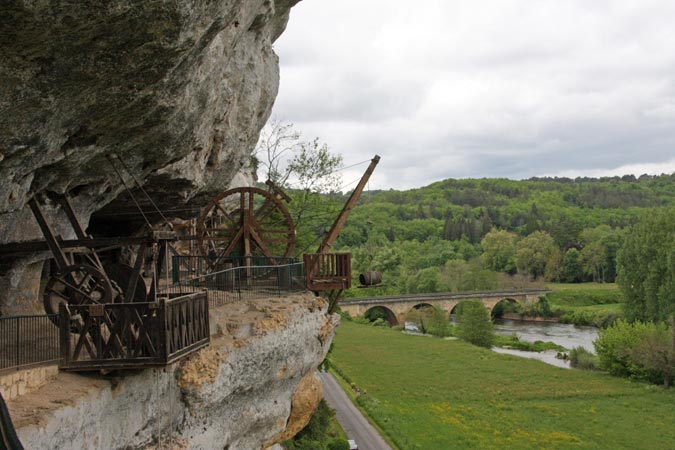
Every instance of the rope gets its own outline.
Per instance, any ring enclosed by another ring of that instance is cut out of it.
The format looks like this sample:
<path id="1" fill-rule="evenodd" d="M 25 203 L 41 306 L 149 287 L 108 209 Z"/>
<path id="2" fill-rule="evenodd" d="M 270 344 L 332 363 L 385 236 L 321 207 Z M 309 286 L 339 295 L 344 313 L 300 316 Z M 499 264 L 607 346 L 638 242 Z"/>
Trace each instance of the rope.
<path id="1" fill-rule="evenodd" d="M 155 203 L 150 196 L 124 162 L 119 155 L 116 155 L 117 159 L 119 160 L 123 167 L 132 178 L 135 182 L 138 187 L 144 194 L 148 200 L 152 205 L 168 226 L 173 230 L 173 226 L 164 215 L 160 209 Z"/>
<path id="2" fill-rule="evenodd" d="M 106 159 L 107 159 L 120 180 L 132 199 L 149 228 L 152 228 L 152 225 L 143 211 L 135 196 L 133 194 L 130 188 L 128 187 L 121 174 L 114 165 L 112 160 L 109 155 L 105 155 Z"/>
<path id="3" fill-rule="evenodd" d="M 334 173 L 351 168 L 367 163 L 370 163 L 371 161 L 372 160 L 368 159 L 348 166 L 344 166 L 340 168 L 336 169 L 332 172 L 330 173 Z"/>

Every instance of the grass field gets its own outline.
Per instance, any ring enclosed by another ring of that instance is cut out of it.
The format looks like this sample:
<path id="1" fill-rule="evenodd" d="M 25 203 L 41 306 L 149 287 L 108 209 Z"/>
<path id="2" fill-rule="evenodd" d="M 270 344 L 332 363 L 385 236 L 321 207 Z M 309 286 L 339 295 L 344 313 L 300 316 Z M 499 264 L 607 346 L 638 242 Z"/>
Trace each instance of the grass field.
<path id="1" fill-rule="evenodd" d="M 623 295 L 616 283 L 582 283 L 578 284 L 556 283 L 550 283 L 545 286 L 554 291 L 546 296 L 552 310 L 560 317 L 563 322 L 585 325 L 605 326 L 623 315 L 622 305 Z"/>
<path id="2" fill-rule="evenodd" d="M 675 449 L 675 390 L 665 391 L 659 387 L 636 383 L 600 374 L 555 368 L 540 362 L 491 352 L 459 341 L 406 335 L 390 329 L 360 325 L 345 321 L 338 330 L 331 359 L 349 381 L 366 390 L 369 395 L 361 396 L 363 407 L 402 450 L 499 449 Z"/>
<path id="3" fill-rule="evenodd" d="M 577 284 L 565 283 L 549 283 L 545 286 L 554 292 L 547 295 L 551 306 L 562 307 L 573 307 L 608 304 L 618 304 L 622 301 L 623 297 L 622 293 L 619 289 L 617 284 L 613 283 L 581 283 Z"/>

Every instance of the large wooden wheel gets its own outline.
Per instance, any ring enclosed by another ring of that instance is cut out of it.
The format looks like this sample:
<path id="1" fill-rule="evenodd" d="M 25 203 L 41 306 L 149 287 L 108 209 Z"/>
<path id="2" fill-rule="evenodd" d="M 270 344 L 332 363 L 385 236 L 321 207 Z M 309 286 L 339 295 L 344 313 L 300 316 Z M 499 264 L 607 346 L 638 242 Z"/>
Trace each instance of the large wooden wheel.
<path id="1" fill-rule="evenodd" d="M 79 264 L 66 267 L 49 280 L 45 288 L 43 299 L 46 314 L 58 314 L 61 303 L 82 305 L 87 304 L 110 303 L 113 298 L 113 288 L 108 278 L 95 267 L 83 264 Z"/>
<path id="2" fill-rule="evenodd" d="M 212 268 L 219 267 L 223 261 L 234 258 L 241 258 L 245 265 L 249 265 L 252 257 L 262 257 L 268 259 L 270 264 L 275 264 L 275 257 L 290 257 L 295 244 L 296 232 L 294 223 L 288 211 L 280 199 L 275 195 L 262 189 L 251 187 L 241 187 L 228 190 L 217 196 L 204 208 L 197 221 L 197 234 L 199 250 Z"/>
<path id="3" fill-rule="evenodd" d="M 44 308 L 52 322 L 59 326 L 59 321 L 58 317 L 60 304 L 63 303 L 69 305 L 100 304 L 113 302 L 115 292 L 107 276 L 98 269 L 92 266 L 84 264 L 77 264 L 66 267 L 50 278 L 47 283 L 43 295 Z M 78 332 L 82 319 L 80 318 L 78 324 L 71 324 L 71 332 Z"/>

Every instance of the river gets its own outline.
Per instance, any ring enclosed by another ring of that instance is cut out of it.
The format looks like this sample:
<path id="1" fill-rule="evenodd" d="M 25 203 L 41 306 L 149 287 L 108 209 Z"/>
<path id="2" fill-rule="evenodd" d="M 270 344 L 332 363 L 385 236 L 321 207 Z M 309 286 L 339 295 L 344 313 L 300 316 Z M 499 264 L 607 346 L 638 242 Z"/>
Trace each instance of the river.
<path id="1" fill-rule="evenodd" d="M 598 329 L 594 327 L 548 322 L 524 321 L 505 319 L 496 319 L 494 325 L 495 333 L 503 335 L 511 335 L 516 332 L 521 341 L 534 342 L 538 340 L 542 341 L 553 342 L 566 348 L 571 349 L 580 346 L 595 354 L 593 342 L 598 337 Z M 569 368 L 569 361 L 556 358 L 557 351 L 531 352 L 493 347 L 494 352 L 509 354 L 539 360 L 558 367 Z M 415 324 L 406 322 L 406 330 L 417 331 Z"/>
<path id="2" fill-rule="evenodd" d="M 495 332 L 502 335 L 509 335 L 516 333 L 522 341 L 534 342 L 538 340 L 553 342 L 566 348 L 571 349 L 580 346 L 595 354 L 593 342 L 598 337 L 598 329 L 594 327 L 548 322 L 521 321 L 505 319 L 495 320 Z M 499 353 L 505 353 L 538 360 L 560 367 L 569 368 L 569 361 L 557 359 L 555 351 L 539 352 L 530 352 L 499 348 L 492 349 Z"/>

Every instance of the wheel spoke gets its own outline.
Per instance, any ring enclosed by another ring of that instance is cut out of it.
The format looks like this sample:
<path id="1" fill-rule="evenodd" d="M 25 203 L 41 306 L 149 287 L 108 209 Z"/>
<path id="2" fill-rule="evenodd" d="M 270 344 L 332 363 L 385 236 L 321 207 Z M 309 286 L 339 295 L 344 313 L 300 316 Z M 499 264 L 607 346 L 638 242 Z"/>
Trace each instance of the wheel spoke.
<path id="1" fill-rule="evenodd" d="M 295 240 L 293 222 L 282 202 L 272 193 L 253 187 L 230 189 L 212 200 L 209 212 L 202 213 L 198 222 L 199 249 L 203 256 L 209 258 L 209 265 L 213 268 L 214 251 L 217 256 L 217 262 L 229 256 L 238 247 L 242 256 L 260 255 L 261 251 L 266 257 L 288 256 Z M 231 207 L 239 208 L 232 211 Z"/>

